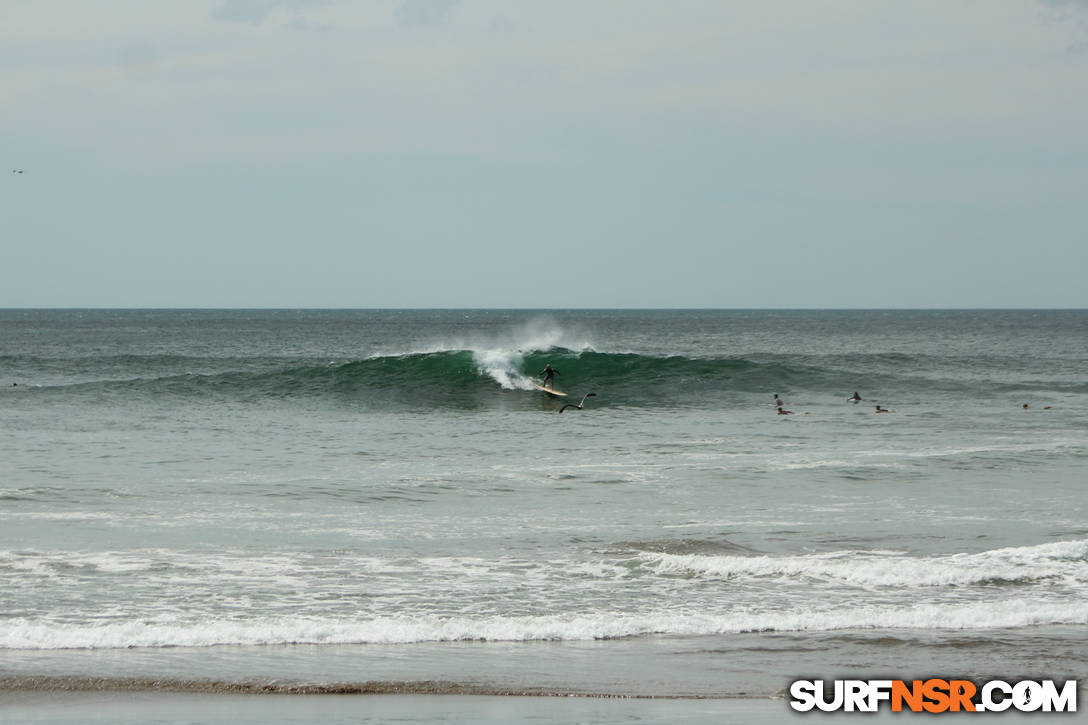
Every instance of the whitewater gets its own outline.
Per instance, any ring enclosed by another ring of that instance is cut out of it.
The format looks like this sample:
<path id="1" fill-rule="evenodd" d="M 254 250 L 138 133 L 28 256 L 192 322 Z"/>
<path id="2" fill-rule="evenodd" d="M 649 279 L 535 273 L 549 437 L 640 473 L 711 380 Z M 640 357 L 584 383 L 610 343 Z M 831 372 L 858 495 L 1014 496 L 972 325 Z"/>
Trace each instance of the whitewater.
<path id="1" fill-rule="evenodd" d="M 1078 311 L 5 310 L 0 318 L 0 677 L 15 688 L 58 677 L 114 684 L 143 679 L 267 686 L 442 682 L 476 691 L 771 698 L 799 676 L 1080 677 L 1088 676 L 1088 512 L 1083 494 L 1088 448 L 1088 313 Z M 549 362 L 574 402 L 593 391 L 584 409 L 557 414 L 562 402 L 534 389 Z"/>

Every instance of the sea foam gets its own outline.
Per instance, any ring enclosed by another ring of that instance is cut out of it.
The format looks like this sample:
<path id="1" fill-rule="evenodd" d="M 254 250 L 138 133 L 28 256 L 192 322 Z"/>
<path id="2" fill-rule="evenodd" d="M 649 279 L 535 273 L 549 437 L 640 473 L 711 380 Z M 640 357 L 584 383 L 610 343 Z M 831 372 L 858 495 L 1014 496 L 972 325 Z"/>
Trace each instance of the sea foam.
<path id="1" fill-rule="evenodd" d="M 794 556 L 728 556 L 641 554 L 643 562 L 661 573 L 729 579 L 736 578 L 804 578 L 868 588 L 912 588 L 962 586 L 1002 583 L 1027 583 L 1053 579 L 1088 590 L 1088 541 L 1067 541 L 1024 547 L 1005 548 L 977 553 L 959 553 L 941 556 L 913 557 L 897 552 L 845 551 Z"/>
<path id="2" fill-rule="evenodd" d="M 821 608 L 804 606 L 778 611 L 711 614 L 665 610 L 644 613 L 596 612 L 584 614 L 504 617 L 392 617 L 357 620 L 290 618 L 224 619 L 201 622 L 157 622 L 137 621 L 78 624 L 12 619 L 0 629 L 0 649 L 80 649 L 309 644 L 398 644 L 452 641 L 579 641 L 655 635 L 701 636 L 776 631 L 784 632 L 889 629 L 947 630 L 1012 628 L 1056 624 L 1088 624 L 1088 601 L 1041 603 L 1033 598 L 1018 597 L 996 602 L 943 603 L 925 602 L 902 606 L 850 605 Z"/>

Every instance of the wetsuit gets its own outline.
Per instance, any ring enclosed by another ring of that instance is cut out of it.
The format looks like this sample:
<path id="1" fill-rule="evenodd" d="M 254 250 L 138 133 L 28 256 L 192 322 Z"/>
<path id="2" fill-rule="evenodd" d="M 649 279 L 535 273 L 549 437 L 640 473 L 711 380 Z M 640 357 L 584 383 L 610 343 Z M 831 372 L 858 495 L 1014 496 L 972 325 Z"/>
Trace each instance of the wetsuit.
<path id="1" fill-rule="evenodd" d="M 542 385 L 543 387 L 547 387 L 550 382 L 553 389 L 554 387 L 554 374 L 562 374 L 553 368 L 548 367 L 540 373 L 544 378 Z"/>

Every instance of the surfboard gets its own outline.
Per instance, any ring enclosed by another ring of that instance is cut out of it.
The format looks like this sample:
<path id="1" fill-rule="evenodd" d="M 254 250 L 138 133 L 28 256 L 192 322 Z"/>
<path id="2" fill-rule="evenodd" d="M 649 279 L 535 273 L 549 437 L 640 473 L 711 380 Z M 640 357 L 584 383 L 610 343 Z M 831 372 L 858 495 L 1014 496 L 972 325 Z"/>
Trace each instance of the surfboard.
<path id="1" fill-rule="evenodd" d="M 541 391 L 553 396 L 562 397 L 567 397 L 567 393 L 557 390 L 538 385 L 537 384 L 536 388 Z"/>

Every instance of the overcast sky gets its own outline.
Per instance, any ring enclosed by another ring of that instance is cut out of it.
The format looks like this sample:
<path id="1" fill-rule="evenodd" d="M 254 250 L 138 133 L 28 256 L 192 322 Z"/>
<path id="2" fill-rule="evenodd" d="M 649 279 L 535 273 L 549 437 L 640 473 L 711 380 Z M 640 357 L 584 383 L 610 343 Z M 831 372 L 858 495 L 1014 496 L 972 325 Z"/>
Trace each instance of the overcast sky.
<path id="1" fill-rule="evenodd" d="M 1088 307 L 1088 0 L 591 0 L 94 0 L 2 0 L 0 12 L 0 307 Z"/>

